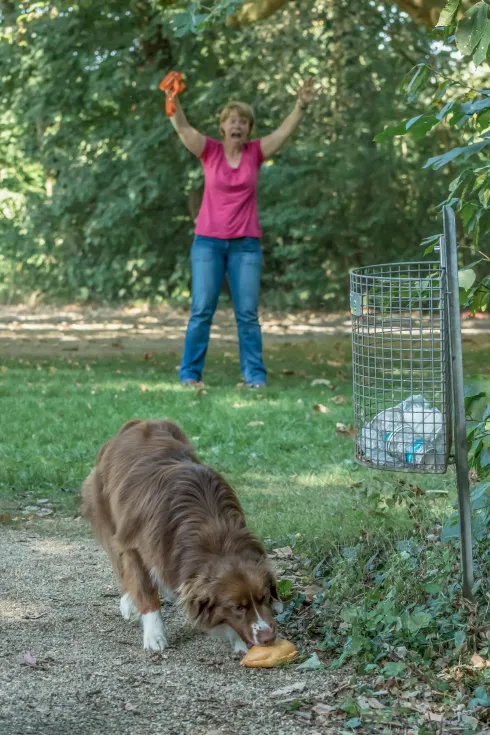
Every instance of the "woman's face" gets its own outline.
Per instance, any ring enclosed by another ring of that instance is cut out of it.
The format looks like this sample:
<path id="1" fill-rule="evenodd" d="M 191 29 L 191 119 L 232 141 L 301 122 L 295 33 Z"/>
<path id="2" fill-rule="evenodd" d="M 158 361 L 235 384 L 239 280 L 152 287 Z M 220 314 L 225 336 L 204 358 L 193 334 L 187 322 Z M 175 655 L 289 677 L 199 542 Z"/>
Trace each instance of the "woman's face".
<path id="1" fill-rule="evenodd" d="M 238 144 L 246 142 L 250 131 L 250 122 L 247 117 L 243 115 L 237 110 L 232 110 L 221 126 L 222 133 L 225 140 L 231 141 Z"/>

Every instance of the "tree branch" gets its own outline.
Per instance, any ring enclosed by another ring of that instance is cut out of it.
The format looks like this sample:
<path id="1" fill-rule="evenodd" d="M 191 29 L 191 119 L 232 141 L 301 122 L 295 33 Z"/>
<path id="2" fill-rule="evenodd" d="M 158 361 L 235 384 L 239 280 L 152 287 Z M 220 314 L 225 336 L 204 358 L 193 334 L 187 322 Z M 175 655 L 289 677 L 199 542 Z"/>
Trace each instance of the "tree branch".
<path id="1" fill-rule="evenodd" d="M 279 10 L 291 0 L 252 0 L 244 3 L 238 11 L 227 20 L 227 24 L 234 28 L 246 25 L 250 25 L 267 18 Z"/>

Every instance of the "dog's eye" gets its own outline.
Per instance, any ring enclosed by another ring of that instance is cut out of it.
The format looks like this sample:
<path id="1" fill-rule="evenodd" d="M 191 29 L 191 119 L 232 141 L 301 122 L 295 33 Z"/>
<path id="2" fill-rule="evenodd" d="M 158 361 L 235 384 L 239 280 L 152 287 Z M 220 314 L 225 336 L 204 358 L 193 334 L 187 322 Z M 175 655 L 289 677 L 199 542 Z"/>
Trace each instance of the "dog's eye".
<path id="1" fill-rule="evenodd" d="M 261 605 L 265 603 L 266 599 L 266 595 L 265 594 L 257 601 L 259 605 Z"/>
<path id="2" fill-rule="evenodd" d="M 240 613 L 243 613 L 247 611 L 247 606 L 243 605 L 236 605 L 235 608 L 236 611 Z"/>

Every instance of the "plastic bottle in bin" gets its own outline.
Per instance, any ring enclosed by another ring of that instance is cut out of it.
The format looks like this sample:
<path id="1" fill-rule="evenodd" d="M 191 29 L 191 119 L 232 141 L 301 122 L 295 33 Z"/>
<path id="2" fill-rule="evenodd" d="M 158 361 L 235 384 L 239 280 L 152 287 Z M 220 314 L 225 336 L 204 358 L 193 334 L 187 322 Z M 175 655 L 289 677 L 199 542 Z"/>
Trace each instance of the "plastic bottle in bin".
<path id="1" fill-rule="evenodd" d="M 445 443 L 443 415 L 438 409 L 433 407 L 421 394 L 406 399 L 396 406 L 380 412 L 361 432 L 361 449 L 367 458 L 379 465 L 391 465 L 395 467 L 432 466 L 445 466 Z"/>

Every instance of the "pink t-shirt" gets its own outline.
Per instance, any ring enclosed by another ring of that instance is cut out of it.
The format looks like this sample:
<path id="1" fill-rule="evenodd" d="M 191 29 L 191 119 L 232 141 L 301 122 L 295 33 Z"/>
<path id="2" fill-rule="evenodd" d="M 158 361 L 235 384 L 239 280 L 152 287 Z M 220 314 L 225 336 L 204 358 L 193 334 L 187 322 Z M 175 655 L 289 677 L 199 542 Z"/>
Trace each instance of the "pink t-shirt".
<path id="1" fill-rule="evenodd" d="M 235 169 L 230 166 L 225 156 L 223 143 L 207 137 L 204 150 L 201 156 L 205 177 L 205 190 L 200 210 L 196 222 L 195 234 L 226 239 L 244 237 L 260 237 L 262 233 L 258 220 L 256 195 L 259 169 L 264 159 L 262 154 L 259 139 L 246 143 L 243 149 L 239 166 Z"/>

